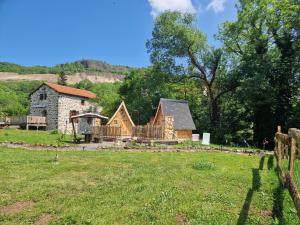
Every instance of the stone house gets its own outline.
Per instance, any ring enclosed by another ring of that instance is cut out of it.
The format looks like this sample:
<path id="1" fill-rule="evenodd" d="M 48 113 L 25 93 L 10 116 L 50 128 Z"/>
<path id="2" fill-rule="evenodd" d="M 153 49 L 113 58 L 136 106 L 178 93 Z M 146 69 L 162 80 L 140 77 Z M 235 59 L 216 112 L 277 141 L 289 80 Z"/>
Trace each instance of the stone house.
<path id="1" fill-rule="evenodd" d="M 30 94 L 30 116 L 41 116 L 46 117 L 47 124 L 46 129 L 49 130 L 57 130 L 61 132 L 71 134 L 73 131 L 71 120 L 71 116 L 78 115 L 82 113 L 91 112 L 95 112 L 98 110 L 96 106 L 92 104 L 89 100 L 94 98 L 97 96 L 95 94 L 89 91 L 74 88 L 51 83 L 43 83 L 34 91 Z M 93 121 L 88 118 L 83 119 L 77 119 L 75 122 L 75 128 L 77 133 L 85 132 L 89 130 L 93 122 Z"/>

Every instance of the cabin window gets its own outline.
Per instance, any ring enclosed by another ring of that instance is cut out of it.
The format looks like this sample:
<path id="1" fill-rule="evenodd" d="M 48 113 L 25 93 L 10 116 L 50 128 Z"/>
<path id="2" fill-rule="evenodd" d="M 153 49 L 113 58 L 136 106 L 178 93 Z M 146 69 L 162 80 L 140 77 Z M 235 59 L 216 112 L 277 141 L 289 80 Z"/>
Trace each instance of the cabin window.
<path id="1" fill-rule="evenodd" d="M 114 120 L 114 124 L 117 125 L 118 123 L 118 121 L 116 120 Z"/>
<path id="2" fill-rule="evenodd" d="M 70 124 L 72 122 L 71 117 L 74 116 L 79 115 L 79 111 L 73 110 L 71 110 L 69 116 L 70 114 L 69 119 Z M 75 118 L 77 119 L 74 119 L 74 123 L 78 123 L 79 122 L 79 118 Z"/>
<path id="3" fill-rule="evenodd" d="M 81 100 L 81 105 L 84 106 L 85 104 L 85 100 Z"/>

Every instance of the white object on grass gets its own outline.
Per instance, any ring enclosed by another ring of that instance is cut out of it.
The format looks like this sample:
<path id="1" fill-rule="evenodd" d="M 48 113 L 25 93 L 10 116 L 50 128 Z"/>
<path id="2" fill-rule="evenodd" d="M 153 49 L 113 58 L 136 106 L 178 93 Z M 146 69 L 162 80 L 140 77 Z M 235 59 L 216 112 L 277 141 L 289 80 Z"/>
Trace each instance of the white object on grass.
<path id="1" fill-rule="evenodd" d="M 210 145 L 210 133 L 203 133 L 202 144 L 205 145 Z"/>
<path id="2" fill-rule="evenodd" d="M 199 141 L 199 134 L 192 134 L 192 141 L 195 142 Z"/>

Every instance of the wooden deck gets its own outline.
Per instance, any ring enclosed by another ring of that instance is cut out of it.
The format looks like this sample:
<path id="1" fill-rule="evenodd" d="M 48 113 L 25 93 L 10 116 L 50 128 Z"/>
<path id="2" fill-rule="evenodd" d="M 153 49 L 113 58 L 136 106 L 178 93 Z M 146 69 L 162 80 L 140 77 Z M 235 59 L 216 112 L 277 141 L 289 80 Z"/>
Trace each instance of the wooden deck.
<path id="1" fill-rule="evenodd" d="M 45 127 L 47 126 L 47 122 L 46 117 L 34 116 L 12 116 L 10 117 L 6 117 L 0 118 L 0 128 L 4 128 L 10 126 L 25 126 L 27 130 L 30 127 L 34 127 L 38 128 L 41 127 Z"/>

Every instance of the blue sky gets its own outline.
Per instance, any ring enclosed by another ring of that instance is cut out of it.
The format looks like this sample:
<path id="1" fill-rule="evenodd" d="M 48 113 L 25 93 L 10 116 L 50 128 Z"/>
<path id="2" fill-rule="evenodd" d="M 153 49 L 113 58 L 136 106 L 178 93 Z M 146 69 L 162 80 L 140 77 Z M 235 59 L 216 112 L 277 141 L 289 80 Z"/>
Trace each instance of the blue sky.
<path id="1" fill-rule="evenodd" d="M 61 63 L 69 62 L 81 59 L 98 59 L 113 64 L 141 67 L 150 65 L 149 58 L 145 45 L 146 41 L 150 39 L 155 16 L 167 9 L 196 13 L 198 17 L 198 28 L 208 36 L 209 43 L 213 45 L 219 45 L 212 36 L 217 32 L 219 24 L 227 20 L 235 20 L 236 12 L 234 5 L 236 0 L 25 0 L 0 0 L 0 61 L 11 62 L 29 66 L 34 65 L 43 65 L 50 66 Z"/>

